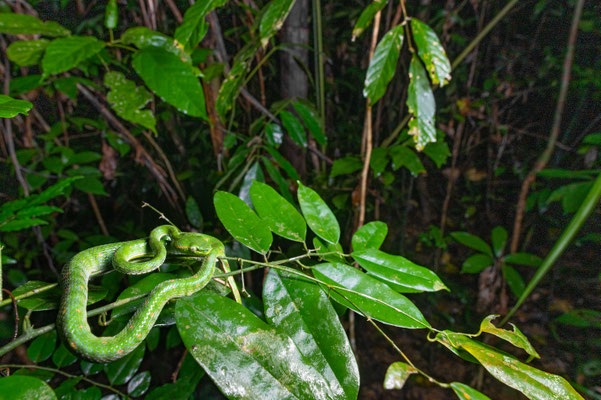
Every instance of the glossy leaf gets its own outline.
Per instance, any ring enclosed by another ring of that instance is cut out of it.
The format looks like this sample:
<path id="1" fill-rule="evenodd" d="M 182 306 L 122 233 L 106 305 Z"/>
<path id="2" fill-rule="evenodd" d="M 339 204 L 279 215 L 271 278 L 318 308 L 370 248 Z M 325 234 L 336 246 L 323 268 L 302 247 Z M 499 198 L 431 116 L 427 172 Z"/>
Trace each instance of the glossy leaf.
<path id="1" fill-rule="evenodd" d="M 63 38 L 55 39 L 49 43 L 42 59 L 42 69 L 45 76 L 58 74 L 67 71 L 76 67 L 82 62 L 94 56 L 104 48 L 105 44 L 94 37 L 88 36 L 70 36 Z"/>
<path id="2" fill-rule="evenodd" d="M 283 176 L 278 168 L 270 160 L 265 157 L 261 157 L 263 165 L 269 176 L 277 185 L 284 198 L 290 202 L 293 202 L 293 198 L 289 188 L 287 180 Z"/>
<path id="3" fill-rule="evenodd" d="M 112 71 L 105 74 L 104 84 L 111 89 L 107 95 L 107 99 L 111 106 L 119 116 L 128 121 L 142 126 L 156 133 L 156 123 L 155 118 L 151 110 L 143 109 L 152 99 L 152 95 L 142 86 L 136 86 L 134 82 L 126 79 L 123 73 Z"/>
<path id="4" fill-rule="evenodd" d="M 325 399 L 332 396 L 326 380 L 299 351 L 292 339 L 280 331 L 268 325 L 253 314 L 250 310 L 230 299 L 207 291 L 200 291 L 194 296 L 181 299 L 177 302 L 176 309 L 177 325 L 185 345 L 189 351 L 210 376 L 227 398 L 234 399 L 252 399 L 256 398 L 277 399 Z"/>
<path id="5" fill-rule="evenodd" d="M 390 390 L 395 389 L 402 389 L 405 383 L 411 374 L 417 373 L 417 370 L 409 364 L 402 362 L 393 362 L 388 368 L 386 372 L 383 385 L 384 389 Z"/>
<path id="6" fill-rule="evenodd" d="M 173 54 L 184 63 L 191 64 L 191 57 L 185 52 L 180 43 L 179 43 L 171 37 L 156 31 L 154 31 L 145 27 L 134 27 L 126 30 L 121 36 L 120 40 L 127 45 L 132 44 L 141 49 L 146 49 L 150 48 L 157 49 L 161 49 Z"/>
<path id="7" fill-rule="evenodd" d="M 79 359 L 74 355 L 61 343 L 52 356 L 52 362 L 59 368 L 65 367 L 74 363 Z"/>
<path id="8" fill-rule="evenodd" d="M 409 134 L 413 136 L 416 149 L 421 150 L 429 143 L 436 141 L 436 132 L 434 124 L 434 116 L 436 107 L 433 93 L 425 71 L 417 56 L 413 55 L 409 70 L 409 74 L 410 80 L 407 99 L 407 104 L 409 111 L 413 115 L 409 122 Z"/>
<path id="9" fill-rule="evenodd" d="M 385 93 L 389 83 L 393 77 L 396 70 L 397 63 L 404 38 L 404 25 L 397 25 L 384 35 L 377 45 L 375 51 L 368 68 L 364 84 L 363 95 L 368 98 L 370 105 L 375 104 Z"/>
<path id="10" fill-rule="evenodd" d="M 28 101 L 24 100 L 14 99 L 9 96 L 0 94 L 0 118 L 12 118 L 20 114 L 28 115 L 28 111 L 32 108 L 33 104 Z"/>
<path id="11" fill-rule="evenodd" d="M 127 390 L 128 394 L 134 397 L 139 397 L 143 395 L 147 392 L 150 385 L 151 377 L 150 371 L 144 371 L 139 373 L 132 377 L 132 379 L 128 383 Z"/>
<path id="12" fill-rule="evenodd" d="M 379 221 L 372 221 L 360 227 L 355 233 L 352 238 L 352 247 L 354 251 L 359 251 L 369 249 L 379 249 L 383 243 L 388 232 L 388 227 L 386 223 Z"/>
<path id="13" fill-rule="evenodd" d="M 195 48 L 205 35 L 208 27 L 205 21 L 205 16 L 214 9 L 222 6 L 226 4 L 228 0 L 209 0 L 207 1 L 200 1 L 193 4 L 185 11 L 183 22 L 175 29 L 175 39 L 184 46 L 185 49 L 190 50 Z"/>
<path id="14" fill-rule="evenodd" d="M 492 247 L 494 251 L 495 256 L 500 257 L 504 250 L 507 241 L 508 235 L 507 230 L 501 226 L 497 226 L 492 230 L 491 235 Z"/>
<path id="15" fill-rule="evenodd" d="M 340 243 L 334 244 L 329 243 L 324 241 L 317 237 L 313 237 L 313 246 L 317 253 L 321 254 L 320 259 L 324 260 L 331 263 L 345 263 L 345 258 L 341 255 L 344 254 L 342 247 Z M 330 253 L 332 254 L 325 254 Z"/>
<path id="16" fill-rule="evenodd" d="M 481 322 L 480 331 L 488 333 L 496 336 L 527 352 L 531 357 L 540 358 L 539 354 L 536 351 L 527 338 L 515 325 L 510 323 L 514 331 L 511 331 L 499 328 L 492 324 L 492 320 L 496 319 L 499 315 L 489 315 Z"/>
<path id="17" fill-rule="evenodd" d="M 434 85 L 440 84 L 442 88 L 451 78 L 451 65 L 441 44 L 435 32 L 426 24 L 413 17 L 411 20 L 411 26 L 414 40 L 417 46 L 418 55 L 424 63 Z"/>
<path id="18" fill-rule="evenodd" d="M 206 111 L 203 90 L 197 75 L 196 69 L 183 61 L 176 55 L 161 48 L 148 47 L 141 50 L 134 55 L 132 63 L 135 70 L 154 93 L 185 114 L 190 116 L 206 118 Z"/>
<path id="19" fill-rule="evenodd" d="M 278 148 L 282 144 L 283 136 L 283 132 L 282 127 L 278 124 L 272 122 L 268 123 L 265 129 L 267 143 L 271 146 Z"/>
<path id="20" fill-rule="evenodd" d="M 413 176 L 416 176 L 420 173 L 424 173 L 426 172 L 425 168 L 422 163 L 417 154 L 412 150 L 406 146 L 398 145 L 390 148 L 389 152 L 392 162 L 392 166 L 394 170 L 404 166 L 410 171 Z"/>
<path id="21" fill-rule="evenodd" d="M 489 397 L 470 387 L 462 383 L 456 382 L 452 382 L 450 385 L 453 390 L 457 396 L 461 400 L 491 400 Z"/>
<path id="22" fill-rule="evenodd" d="M 52 21 L 44 22 L 33 16 L 27 14 L 7 13 L 0 13 L 0 33 L 4 33 L 14 35 L 24 34 L 27 35 L 39 34 L 52 37 L 59 36 L 65 36 L 70 35 L 71 32 L 56 22 Z"/>
<path id="23" fill-rule="evenodd" d="M 306 224 L 304 219 L 294 206 L 268 185 L 255 180 L 250 189 L 250 195 L 254 207 L 259 216 L 267 225 L 272 232 L 288 239 L 304 243 L 306 235 Z"/>
<path id="24" fill-rule="evenodd" d="M 398 293 L 385 284 L 375 279 L 355 268 L 342 264 L 325 263 L 315 266 L 312 270 L 316 278 L 328 284 L 337 287 L 327 290 L 334 300 L 347 307 L 352 309 L 361 314 L 391 325 L 408 328 L 426 328 L 430 326 L 416 306 L 404 296 Z"/>
<path id="25" fill-rule="evenodd" d="M 283 125 L 286 130 L 290 136 L 299 146 L 303 147 L 307 147 L 307 140 L 306 133 L 302 125 L 298 119 L 294 115 L 287 111 L 281 111 L 279 115 L 281 119 Z"/>
<path id="26" fill-rule="evenodd" d="M 120 385 L 129 382 L 137 371 L 141 364 L 144 356 L 145 350 L 144 344 L 141 345 L 124 357 L 105 365 L 104 370 L 110 383 L 113 385 Z"/>
<path id="27" fill-rule="evenodd" d="M 265 47 L 271 37 L 278 31 L 279 31 L 292 8 L 294 4 L 294 0 L 271 0 L 267 5 L 260 22 L 259 28 L 261 41 L 261 45 Z"/>
<path id="28" fill-rule="evenodd" d="M 379 177 L 383 173 L 387 166 L 389 162 L 389 149 L 382 147 L 377 147 L 372 150 L 370 161 L 370 166 L 373 172 L 374 176 Z"/>
<path id="29" fill-rule="evenodd" d="M 56 331 L 51 331 L 38 337 L 28 346 L 27 351 L 27 355 L 30 360 L 37 363 L 47 360 L 52 354 L 56 348 L 57 342 L 57 335 Z"/>
<path id="30" fill-rule="evenodd" d="M 463 263 L 462 267 L 461 272 L 464 273 L 476 274 L 481 272 L 485 269 L 492 265 L 493 265 L 493 259 L 487 254 L 483 254 L 479 253 L 471 256 L 466 259 Z"/>
<path id="31" fill-rule="evenodd" d="M 356 157 L 350 156 L 335 159 L 330 173 L 330 178 L 334 179 L 336 177 L 342 175 L 351 174 L 361 169 L 363 165 L 361 161 Z"/>
<path id="32" fill-rule="evenodd" d="M 96 195 L 108 196 L 108 193 L 106 192 L 102 183 L 100 180 L 94 177 L 88 176 L 74 183 L 75 188 L 84 192 Z"/>
<path id="33" fill-rule="evenodd" d="M 363 10 L 356 23 L 353 29 L 352 36 L 353 41 L 365 31 L 371 24 L 373 19 L 378 11 L 382 10 L 387 4 L 388 0 L 374 0 Z"/>
<path id="34" fill-rule="evenodd" d="M 526 286 L 524 280 L 518 271 L 514 268 L 508 265 L 502 265 L 502 273 L 505 280 L 511 291 L 515 297 L 519 298 L 525 290 Z"/>
<path id="35" fill-rule="evenodd" d="M 268 274 L 264 284 L 263 293 L 263 298 L 265 309 L 265 315 L 269 323 L 290 336 L 300 351 L 304 355 L 329 383 L 330 388 L 335 398 L 344 399 L 355 399 L 358 393 L 359 385 L 359 373 L 357 364 L 348 339 L 337 315 L 328 297 L 319 286 L 307 280 L 299 279 L 295 276 L 272 269 Z"/>
<path id="36" fill-rule="evenodd" d="M 0 378 L 0 397 L 4 397 L 3 394 L 10 394 L 10 397 L 6 397 L 6 399 L 25 399 L 48 400 L 56 400 L 57 398 L 50 386 L 43 381 L 37 378 L 29 376 L 14 375 Z"/>
<path id="37" fill-rule="evenodd" d="M 105 17 L 104 24 L 107 29 L 115 29 L 117 25 L 118 19 L 118 8 L 116 0 L 108 0 L 105 9 Z"/>
<path id="38" fill-rule="evenodd" d="M 340 228 L 337 220 L 330 208 L 328 206 L 315 191 L 299 182 L 298 195 L 299 203 L 303 214 L 311 230 L 318 236 L 330 243 L 334 244 L 338 243 L 340 235 Z"/>
<path id="39" fill-rule="evenodd" d="M 492 257 L 492 250 L 488 244 L 480 238 L 474 235 L 470 234 L 466 232 L 453 232 L 449 234 L 453 239 L 462 244 L 473 249 L 486 254 Z"/>
<path id="40" fill-rule="evenodd" d="M 40 60 L 46 48 L 50 42 L 45 39 L 39 39 L 37 40 L 17 41 L 10 44 L 7 49 L 7 55 L 9 60 L 21 66 L 29 66 L 37 64 Z"/>
<path id="41" fill-rule="evenodd" d="M 502 260 L 507 263 L 534 267 L 538 267 L 542 263 L 542 259 L 534 254 L 526 253 L 515 253 L 507 255 Z"/>
<path id="42" fill-rule="evenodd" d="M 314 110 L 310 108 L 304 104 L 300 102 L 293 102 L 292 104 L 295 110 L 300 117 L 305 126 L 311 134 L 317 143 L 324 145 L 327 143 L 327 138 L 324 132 L 319 119 L 315 114 Z"/>
<path id="43" fill-rule="evenodd" d="M 369 248 L 359 251 L 354 251 L 351 255 L 355 261 L 372 275 L 386 282 L 390 287 L 399 292 L 411 292 L 434 291 L 448 289 L 436 274 L 427 268 L 419 266 L 407 259 L 400 256 L 391 255 L 374 248 Z"/>
<path id="44" fill-rule="evenodd" d="M 444 140 L 444 138 L 438 137 L 436 142 L 431 142 L 427 144 L 423 150 L 423 153 L 427 155 L 436 165 L 438 169 L 439 168 L 446 163 L 447 159 L 452 155 L 447 144 Z"/>
<path id="45" fill-rule="evenodd" d="M 255 180 L 263 182 L 264 181 L 264 177 L 259 161 L 255 161 L 245 174 L 244 178 L 239 190 L 238 197 L 244 201 L 248 205 L 252 207 L 252 203 L 250 195 L 250 189 L 252 185 Z"/>
<path id="46" fill-rule="evenodd" d="M 565 379 L 559 376 L 550 374 L 532 367 L 510 356 L 500 352 L 494 348 L 473 340 L 461 334 L 445 332 L 443 338 L 452 346 L 466 351 L 478 360 L 486 370 L 503 383 L 521 392 L 530 399 L 537 400 L 562 400 L 583 399 Z"/>
<path id="47" fill-rule="evenodd" d="M 218 217 L 230 234 L 241 243 L 259 253 L 264 254 L 268 251 L 271 245 L 273 238 L 271 233 L 265 222 L 260 219 L 247 204 L 236 196 L 230 193 L 219 191 L 214 195 L 214 204 Z"/>

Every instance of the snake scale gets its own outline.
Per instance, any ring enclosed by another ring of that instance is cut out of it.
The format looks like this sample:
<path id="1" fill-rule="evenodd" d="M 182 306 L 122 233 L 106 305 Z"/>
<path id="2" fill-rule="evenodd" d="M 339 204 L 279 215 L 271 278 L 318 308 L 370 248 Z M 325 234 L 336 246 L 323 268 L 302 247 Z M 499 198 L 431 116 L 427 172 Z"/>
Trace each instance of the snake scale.
<path id="1" fill-rule="evenodd" d="M 148 239 L 142 239 L 96 246 L 76 254 L 63 269 L 61 281 L 63 292 L 57 320 L 58 331 L 67 348 L 79 356 L 90 361 L 105 363 L 122 357 L 134 350 L 146 337 L 153 326 L 165 304 L 171 299 L 190 295 L 200 290 L 212 279 L 218 259 L 225 256 L 224 245 L 216 238 L 198 233 L 182 232 L 173 226 L 165 225 L 154 228 Z M 197 272 L 191 276 L 162 282 L 153 289 L 122 330 L 114 336 L 106 337 L 95 336 L 91 331 L 87 318 L 88 282 L 90 278 L 113 268 L 121 273 L 134 275 L 148 273 L 160 267 L 168 255 L 206 257 Z M 224 269 L 230 271 L 226 261 L 222 259 Z M 143 261 L 131 261 L 141 257 L 146 257 Z M 236 296 L 238 290 L 232 290 Z M 233 277 L 228 283 L 233 284 Z"/>

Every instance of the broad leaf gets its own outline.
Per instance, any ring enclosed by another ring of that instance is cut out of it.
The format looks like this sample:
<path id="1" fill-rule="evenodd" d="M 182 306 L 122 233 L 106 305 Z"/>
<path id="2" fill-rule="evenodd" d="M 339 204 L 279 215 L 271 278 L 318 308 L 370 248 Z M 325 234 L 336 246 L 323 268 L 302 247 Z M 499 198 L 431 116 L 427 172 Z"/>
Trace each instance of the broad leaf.
<path id="1" fill-rule="evenodd" d="M 57 367 L 61 368 L 70 365 L 74 363 L 79 359 L 73 354 L 61 343 L 57 349 L 52 356 L 52 361 Z"/>
<path id="2" fill-rule="evenodd" d="M 199 1 L 195 3 L 186 10 L 182 24 L 175 29 L 175 39 L 184 46 L 185 50 L 192 50 L 198 45 L 205 35 L 208 27 L 205 21 L 205 16 L 214 9 L 222 6 L 226 4 L 228 0 L 208 0 L 206 1 Z"/>
<path id="3" fill-rule="evenodd" d="M 493 259 L 487 254 L 478 253 L 467 258 L 463 263 L 462 267 L 461 272 L 464 273 L 476 274 L 481 272 L 493 264 Z"/>
<path id="4" fill-rule="evenodd" d="M 37 64 L 40 60 L 46 48 L 50 42 L 45 39 L 40 39 L 36 40 L 17 41 L 10 44 L 7 50 L 7 55 L 10 61 L 14 62 L 20 66 L 29 66 Z"/>
<path id="5" fill-rule="evenodd" d="M 361 169 L 363 165 L 361 161 L 356 157 L 350 156 L 335 159 L 330 173 L 330 178 L 334 178 L 341 175 L 351 174 Z"/>
<path id="6" fill-rule="evenodd" d="M 313 110 L 304 104 L 299 102 L 293 102 L 292 104 L 295 110 L 298 114 L 302 120 L 305 126 L 309 131 L 317 143 L 324 145 L 327 143 L 327 138 L 324 133 L 323 128 L 320 121 Z"/>
<path id="7" fill-rule="evenodd" d="M 442 290 L 447 288 L 437 275 L 429 269 L 417 265 L 407 259 L 400 256 L 391 255 L 374 248 L 368 248 L 364 250 L 355 251 L 351 254 L 352 258 L 362 267 L 372 275 L 382 280 L 392 288 L 399 292 L 411 292 L 434 291 Z"/>
<path id="8" fill-rule="evenodd" d="M 384 389 L 390 390 L 395 389 L 402 389 L 405 383 L 410 375 L 418 372 L 415 368 L 408 364 L 403 362 L 393 362 L 388 368 L 386 372 L 383 385 Z"/>
<path id="9" fill-rule="evenodd" d="M 288 176 L 290 178 L 296 181 L 301 179 L 293 165 L 285 158 L 275 149 L 270 146 L 264 146 L 265 150 L 272 156 L 274 160 L 280 167 L 280 168 L 284 170 Z M 272 125 L 279 127 L 276 123 Z"/>
<path id="10" fill-rule="evenodd" d="M 132 377 L 128 384 L 127 389 L 128 394 L 134 397 L 139 397 L 143 395 L 147 392 L 150 385 L 151 375 L 150 371 L 144 371 L 139 373 Z"/>
<path id="11" fill-rule="evenodd" d="M 504 250 L 507 241 L 508 235 L 507 230 L 501 226 L 497 226 L 492 230 L 491 235 L 492 247 L 494 251 L 495 256 L 500 257 Z"/>
<path id="12" fill-rule="evenodd" d="M 401 167 L 406 167 L 410 171 L 413 176 L 417 176 L 420 173 L 425 173 L 426 171 L 421 161 L 416 153 L 408 147 L 400 145 L 395 145 L 397 146 L 392 146 L 389 150 L 389 154 L 391 158 L 392 162 L 393 169 L 396 170 Z"/>
<path id="13" fill-rule="evenodd" d="M 105 19 L 104 24 L 107 29 L 115 29 L 117 25 L 118 19 L 118 8 L 116 0 L 108 0 L 105 9 Z"/>
<path id="14" fill-rule="evenodd" d="M 186 214 L 187 218 L 191 225 L 198 229 L 202 229 L 204 221 L 203 216 L 197 203 L 194 197 L 188 196 L 185 207 Z"/>
<path id="15" fill-rule="evenodd" d="M 241 199 L 247 204 L 252 207 L 252 203 L 250 195 L 250 189 L 254 181 L 264 182 L 264 176 L 259 161 L 255 161 L 245 174 L 239 191 L 238 196 Z"/>
<path id="16" fill-rule="evenodd" d="M 5 398 L 18 399 L 54 400 L 58 399 L 51 387 L 42 380 L 31 376 L 14 375 L 6 377 L 0 378 L 0 393 L 9 395 L 11 396 Z"/>
<path id="17" fill-rule="evenodd" d="M 480 238 L 474 235 L 470 234 L 466 232 L 453 232 L 449 234 L 453 239 L 462 244 L 473 249 L 483 253 L 487 254 L 492 257 L 492 250 L 488 244 Z"/>
<path id="18" fill-rule="evenodd" d="M 489 397 L 470 387 L 462 383 L 456 382 L 452 382 L 450 385 L 453 390 L 457 396 L 461 400 L 491 400 Z"/>
<path id="19" fill-rule="evenodd" d="M 261 19 L 259 27 L 261 41 L 261 45 L 265 47 L 271 37 L 278 31 L 279 31 L 292 8 L 294 4 L 294 0 L 271 0 L 267 5 L 264 13 Z"/>
<path id="20" fill-rule="evenodd" d="M 176 315 L 177 325 L 185 346 L 218 386 L 225 396 L 231 399 L 325 399 L 332 396 L 327 382 L 324 378 L 300 352 L 290 337 L 268 325 L 253 314 L 250 310 L 230 299 L 207 291 L 200 291 L 196 295 L 178 300 L 176 307 Z"/>
<path id="21" fill-rule="evenodd" d="M 32 108 L 33 104 L 28 101 L 15 99 L 9 96 L 0 94 L 0 118 L 11 118 L 16 116 L 20 114 L 28 115 L 28 111 Z"/>
<path id="22" fill-rule="evenodd" d="M 383 9 L 387 5 L 388 0 L 374 0 L 363 10 L 356 23 L 353 29 L 352 36 L 353 41 L 364 32 L 366 28 L 370 26 L 377 12 Z"/>
<path id="23" fill-rule="evenodd" d="M 388 285 L 375 279 L 355 268 L 342 264 L 327 263 L 315 266 L 312 270 L 316 278 L 328 284 L 327 292 L 339 303 L 359 313 L 390 325 L 408 328 L 428 328 L 430 325 L 416 306 L 404 296 L 391 289 Z"/>
<path id="24" fill-rule="evenodd" d="M 330 208 L 328 206 L 315 191 L 299 182 L 298 195 L 299 203 L 303 214 L 311 230 L 320 237 L 330 243 L 334 244 L 338 243 L 340 235 L 340 228 L 337 220 Z"/>
<path id="25" fill-rule="evenodd" d="M 451 79 L 451 65 L 441 44 L 435 32 L 426 24 L 412 17 L 411 22 L 411 26 L 414 40 L 417 46 L 418 55 L 424 63 L 429 73 L 433 84 L 443 86 Z"/>
<path id="26" fill-rule="evenodd" d="M 413 136 L 416 149 L 421 150 L 429 143 L 436 141 L 436 132 L 434 124 L 434 116 L 436 107 L 433 93 L 425 71 L 417 56 L 412 56 L 409 72 L 410 80 L 407 99 L 407 104 L 409 111 L 413 115 L 409 122 L 409 134 Z"/>
<path id="27" fill-rule="evenodd" d="M 62 213 L 64 211 L 57 207 L 51 206 L 41 205 L 39 206 L 34 206 L 22 209 L 16 213 L 16 216 L 21 218 L 32 217 L 37 217 L 46 215 L 54 212 L 58 212 Z"/>
<path id="28" fill-rule="evenodd" d="M 375 104 L 385 93 L 389 83 L 393 77 L 396 70 L 397 63 L 404 38 L 404 25 L 397 25 L 384 35 L 376 47 L 368 68 L 363 91 L 364 96 L 367 97 L 371 105 Z"/>
<path id="29" fill-rule="evenodd" d="M 498 317 L 498 315 L 488 315 L 482 322 L 479 330 L 496 336 L 527 352 L 531 357 L 540 358 L 539 354 L 536 351 L 527 338 L 515 325 L 510 323 L 514 331 L 507 330 L 494 326 L 491 321 Z"/>
<path id="30" fill-rule="evenodd" d="M 200 380 L 204 376 L 204 372 L 202 369 L 189 353 L 184 359 L 176 382 L 163 385 L 153 389 L 145 396 L 145 400 L 161 400 L 165 399 L 176 400 L 188 400 L 196 388 Z"/>
<path id="31" fill-rule="evenodd" d="M 122 358 L 107 364 L 104 366 L 104 370 L 110 383 L 114 385 L 119 385 L 127 383 L 135 374 L 139 368 L 144 357 L 145 347 L 143 343 L 133 351 Z"/>
<path id="32" fill-rule="evenodd" d="M 104 75 L 104 84 L 111 89 L 107 96 L 107 100 L 120 117 L 135 124 L 138 124 L 156 133 L 155 126 L 156 122 L 151 110 L 141 110 L 152 100 L 152 96 L 143 86 L 136 86 L 134 82 L 126 79 L 124 75 L 120 72 L 111 71 Z"/>
<path id="33" fill-rule="evenodd" d="M 451 153 L 447 144 L 444 140 L 444 136 L 442 137 L 439 136 L 436 142 L 431 142 L 427 144 L 423 150 L 423 153 L 427 155 L 434 162 L 438 168 L 445 164 L 449 156 L 451 156 Z"/>
<path id="34" fill-rule="evenodd" d="M 14 219 L 8 222 L 4 223 L 0 223 L 0 232 L 12 232 L 17 231 L 36 226 L 43 225 L 47 224 L 47 221 L 41 219 L 33 218 L 31 219 Z"/>
<path id="35" fill-rule="evenodd" d="M 120 39 L 125 44 L 132 44 L 140 49 L 155 48 L 159 48 L 164 50 L 177 56 L 182 62 L 190 64 L 191 62 L 191 57 L 187 54 L 179 43 L 171 37 L 144 27 L 134 27 L 126 30 L 122 35 Z"/>
<path id="36" fill-rule="evenodd" d="M 187 115 L 206 119 L 206 113 L 203 89 L 197 76 L 198 72 L 195 68 L 183 61 L 174 54 L 160 48 L 147 47 L 135 54 L 132 63 L 133 67 L 151 90 L 165 101 Z"/>
<path id="37" fill-rule="evenodd" d="M 274 164 L 274 163 L 267 158 L 262 155 L 261 160 L 263 161 L 263 165 L 269 176 L 278 186 L 280 191 L 285 199 L 290 202 L 293 202 L 293 198 L 288 185 L 288 181 L 284 178 L 280 171 Z"/>
<path id="38" fill-rule="evenodd" d="M 56 348 L 57 342 L 57 334 L 55 330 L 53 330 L 38 337 L 34 340 L 30 344 L 27 349 L 27 355 L 30 360 L 37 363 L 47 360 L 52 354 Z"/>
<path id="39" fill-rule="evenodd" d="M 307 147 L 307 139 L 305 131 L 302 125 L 298 119 L 294 115 L 287 111 L 281 111 L 279 115 L 280 118 L 284 127 L 290 136 L 299 146 L 303 147 Z"/>
<path id="40" fill-rule="evenodd" d="M 383 243 L 388 232 L 388 227 L 385 222 L 376 221 L 372 221 L 360 227 L 355 233 L 352 238 L 352 247 L 354 251 L 359 251 L 367 249 L 379 249 Z"/>
<path id="41" fill-rule="evenodd" d="M 45 76 L 57 74 L 67 71 L 76 67 L 82 62 L 95 55 L 101 51 L 104 47 L 105 43 L 91 36 L 70 36 L 70 37 L 55 39 L 49 43 L 42 59 L 42 68 Z"/>
<path id="42" fill-rule="evenodd" d="M 508 255 L 503 258 L 503 261 L 507 263 L 522 265 L 526 266 L 537 267 L 542 263 L 542 259 L 534 254 L 526 253 L 514 253 Z"/>
<path id="43" fill-rule="evenodd" d="M 59 36 L 65 36 L 70 35 L 71 32 L 56 22 L 52 21 L 44 22 L 33 16 L 25 14 L 7 13 L 0 13 L 0 33 L 16 35 L 22 34 L 29 35 L 39 34 L 52 37 Z"/>
<path id="44" fill-rule="evenodd" d="M 505 280 L 511 291 L 516 298 L 520 297 L 524 291 L 526 287 L 525 281 L 520 274 L 516 269 L 508 265 L 502 265 L 502 273 Z"/>
<path id="45" fill-rule="evenodd" d="M 214 205 L 219 219 L 231 235 L 241 243 L 259 253 L 264 254 L 268 251 L 271 245 L 273 238 L 271 233 L 265 222 L 260 219 L 247 204 L 236 196 L 230 193 L 219 191 L 214 195 Z"/>
<path id="46" fill-rule="evenodd" d="M 250 189 L 250 195 L 254 207 L 259 216 L 267 225 L 271 231 L 285 238 L 300 242 L 304 242 L 306 235 L 306 224 L 304 219 L 294 206 L 268 185 L 255 180 Z"/>
<path id="47" fill-rule="evenodd" d="M 330 383 L 330 389 L 336 398 L 356 399 L 358 393 L 359 385 L 359 374 L 358 367 L 346 334 L 334 309 L 328 297 L 318 285 L 289 274 L 271 269 L 265 281 L 263 291 L 263 299 L 265 307 L 265 315 L 269 323 L 290 336 L 301 352 L 324 377 Z"/>

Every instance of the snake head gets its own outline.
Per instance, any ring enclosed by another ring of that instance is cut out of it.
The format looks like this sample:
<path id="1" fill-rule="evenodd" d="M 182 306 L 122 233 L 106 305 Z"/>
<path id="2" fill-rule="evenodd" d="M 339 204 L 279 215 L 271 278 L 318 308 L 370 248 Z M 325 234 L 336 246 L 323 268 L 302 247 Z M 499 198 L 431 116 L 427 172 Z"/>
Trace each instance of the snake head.
<path id="1" fill-rule="evenodd" d="M 173 239 L 169 246 L 173 251 L 180 254 L 189 255 L 205 256 L 212 252 L 216 252 L 222 254 L 224 253 L 224 247 L 221 241 L 211 236 L 203 234 L 185 232 L 173 238 Z"/>

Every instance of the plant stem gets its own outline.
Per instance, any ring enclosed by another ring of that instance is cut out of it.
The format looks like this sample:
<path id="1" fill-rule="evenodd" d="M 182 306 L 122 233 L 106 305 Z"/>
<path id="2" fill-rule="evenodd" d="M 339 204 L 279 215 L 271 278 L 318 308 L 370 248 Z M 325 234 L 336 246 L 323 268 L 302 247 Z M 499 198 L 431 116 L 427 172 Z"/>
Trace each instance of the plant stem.
<path id="1" fill-rule="evenodd" d="M 58 286 L 58 283 L 53 283 L 42 287 L 38 288 L 32 290 L 17 296 L 15 296 L 15 300 L 19 300 L 25 298 L 44 292 Z M 11 299 L 7 299 L 5 300 L 0 302 L 0 307 L 2 307 L 11 303 L 12 301 Z M 1 271 L 0 273 L 0 279 L 1 277 Z"/>
<path id="2" fill-rule="evenodd" d="M 314 36 L 314 51 L 315 73 L 317 74 L 316 81 L 316 101 L 321 122 L 322 127 L 325 129 L 325 81 L 323 55 L 323 34 L 322 25 L 321 2 L 320 0 L 313 0 L 312 4 Z"/>

